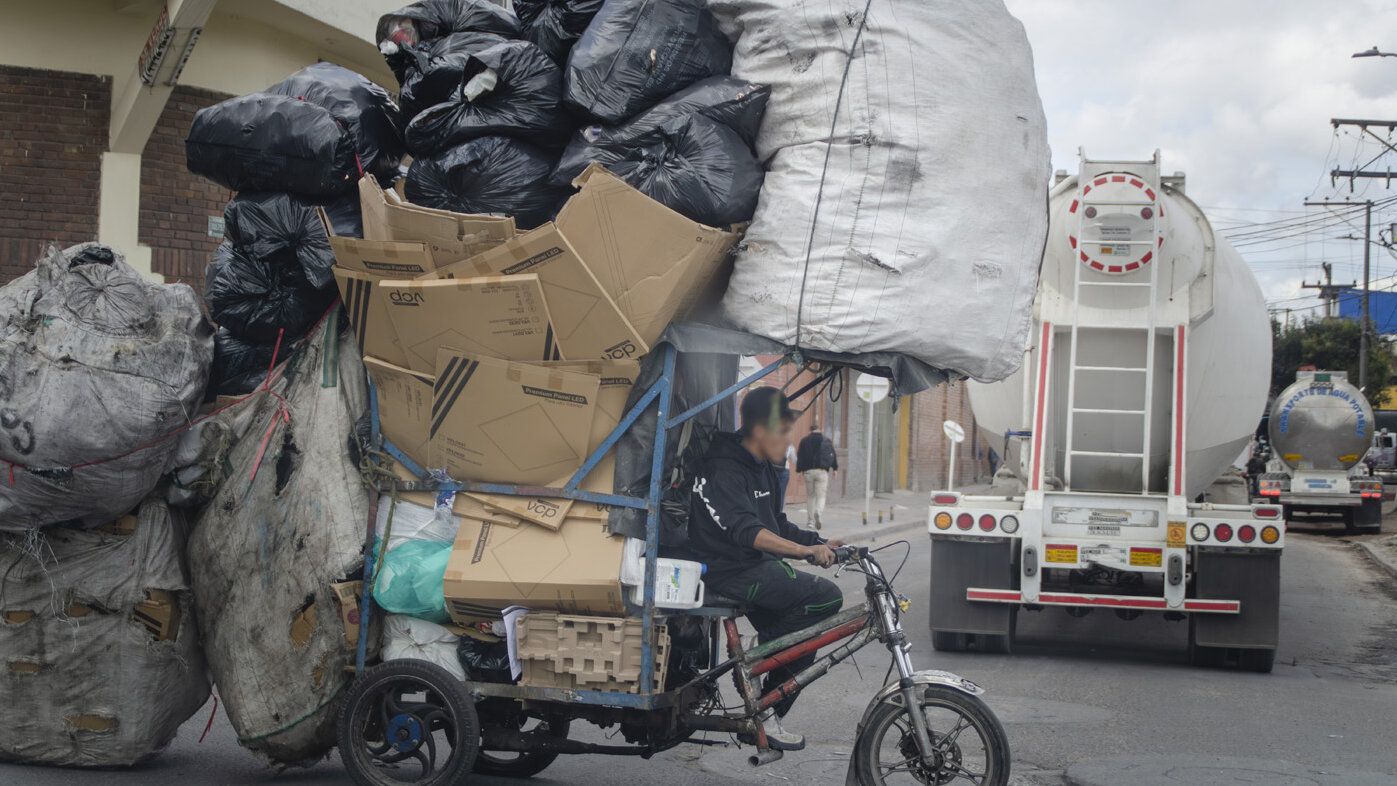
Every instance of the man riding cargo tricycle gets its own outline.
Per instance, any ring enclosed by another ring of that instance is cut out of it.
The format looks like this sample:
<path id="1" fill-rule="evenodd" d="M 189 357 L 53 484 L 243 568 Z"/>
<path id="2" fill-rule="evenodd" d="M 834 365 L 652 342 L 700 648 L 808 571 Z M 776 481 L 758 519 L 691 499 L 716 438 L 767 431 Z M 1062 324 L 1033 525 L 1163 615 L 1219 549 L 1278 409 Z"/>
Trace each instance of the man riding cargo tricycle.
<path id="1" fill-rule="evenodd" d="M 781 358 L 735 384 L 736 356 L 726 376 L 686 368 L 685 355 L 701 346 L 707 363 L 721 349 L 671 336 L 649 356 L 623 420 L 563 487 L 548 489 L 435 480 L 379 434 L 375 405 L 374 432 L 384 451 L 423 481 L 381 481 L 383 493 L 398 487 L 569 498 L 644 513 L 644 600 L 629 610 L 641 630 L 639 681 L 615 691 L 520 684 L 507 669 L 466 668 L 465 682 L 428 660 L 391 660 L 366 669 L 367 615 L 361 624 L 356 678 L 344 699 L 339 726 L 341 757 L 354 782 L 367 786 L 408 783 L 434 786 L 469 783 L 473 773 L 522 777 L 539 773 L 562 754 L 654 755 L 685 742 L 714 744 L 699 732 L 718 732 L 753 746 L 752 766 L 771 763 L 805 743 L 778 722 L 797 694 L 870 643 L 881 643 L 892 655 L 889 678 L 869 704 L 856 730 L 846 784 L 1007 784 L 1011 760 L 1005 731 L 981 699 L 982 688 L 949 672 L 914 670 L 902 622 L 909 605 L 869 548 L 826 541 L 785 521 L 773 461 L 783 457 L 793 417 L 785 395 L 771 387 L 748 392 L 738 434 L 709 434 L 703 458 L 694 456 L 692 420 L 714 407 L 731 406 L 731 397 L 791 361 L 816 376 L 790 398 L 835 381 L 845 366 L 893 377 L 894 389 L 907 394 L 919 386 L 903 366 L 811 354 L 763 344 L 740 354 L 773 354 Z M 655 598 L 663 514 L 686 505 L 689 552 L 708 563 L 707 594 L 698 608 L 664 609 Z M 645 496 L 583 491 L 578 486 L 599 460 L 631 431 L 641 436 L 627 447 L 644 453 L 644 462 L 617 462 L 648 468 Z M 782 556 L 864 575 L 865 603 L 839 611 L 842 595 L 831 582 L 788 566 Z M 568 739 L 573 720 L 620 728 L 624 746 Z M 372 614 L 373 552 L 371 547 L 361 603 L 364 615 Z M 746 615 L 759 634 L 756 641 L 740 636 L 737 618 Z M 729 677 L 736 688 L 736 701 L 723 701 L 721 685 Z M 661 628 L 674 646 L 656 646 Z"/>

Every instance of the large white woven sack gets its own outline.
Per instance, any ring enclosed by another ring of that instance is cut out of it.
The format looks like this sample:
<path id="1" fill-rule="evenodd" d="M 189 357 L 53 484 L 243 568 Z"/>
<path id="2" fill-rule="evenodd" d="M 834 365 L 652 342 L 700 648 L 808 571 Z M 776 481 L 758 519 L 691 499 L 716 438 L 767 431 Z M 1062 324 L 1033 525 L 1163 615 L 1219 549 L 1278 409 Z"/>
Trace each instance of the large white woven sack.
<path id="1" fill-rule="evenodd" d="M 1047 225 L 1046 195 L 1050 170 L 1044 115 L 1035 84 L 1031 51 L 1022 27 L 998 0 L 712 0 L 711 6 L 728 33 L 738 35 L 732 74 L 773 88 L 756 147 L 769 169 L 756 214 L 739 251 L 723 310 L 741 328 L 793 345 L 847 353 L 890 351 L 911 355 L 933 366 L 986 381 L 1000 380 L 1017 369 L 1025 346 Z"/>

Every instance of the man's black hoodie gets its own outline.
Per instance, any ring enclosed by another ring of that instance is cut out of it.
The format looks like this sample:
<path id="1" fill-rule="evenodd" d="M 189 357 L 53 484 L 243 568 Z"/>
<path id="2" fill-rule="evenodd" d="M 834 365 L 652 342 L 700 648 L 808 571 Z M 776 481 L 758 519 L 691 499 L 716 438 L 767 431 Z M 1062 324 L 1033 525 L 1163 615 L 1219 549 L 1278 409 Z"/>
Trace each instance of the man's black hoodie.
<path id="1" fill-rule="evenodd" d="M 824 543 L 824 539 L 791 523 L 785 516 L 778 469 L 769 462 L 759 460 L 740 443 L 740 434 L 720 433 L 715 435 L 692 487 L 689 525 L 690 545 L 697 559 L 707 563 L 709 575 L 716 578 L 731 575 L 768 559 L 781 559 L 752 547 L 758 532 L 763 528 L 785 539 L 804 545 Z"/>

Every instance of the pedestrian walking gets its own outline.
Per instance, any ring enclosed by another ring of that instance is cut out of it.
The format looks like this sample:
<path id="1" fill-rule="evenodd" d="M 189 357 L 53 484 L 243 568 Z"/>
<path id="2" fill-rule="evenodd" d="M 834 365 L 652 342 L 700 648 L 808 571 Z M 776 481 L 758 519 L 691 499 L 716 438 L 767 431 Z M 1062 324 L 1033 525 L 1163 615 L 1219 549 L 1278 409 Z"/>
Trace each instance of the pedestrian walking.
<path id="1" fill-rule="evenodd" d="M 818 423 L 813 423 L 811 429 L 811 433 L 801 440 L 797 449 L 796 470 L 802 473 L 806 483 L 808 520 L 807 527 L 822 529 L 824 509 L 827 501 L 828 489 L 832 473 L 838 470 L 837 456 L 832 441 L 821 432 Z"/>

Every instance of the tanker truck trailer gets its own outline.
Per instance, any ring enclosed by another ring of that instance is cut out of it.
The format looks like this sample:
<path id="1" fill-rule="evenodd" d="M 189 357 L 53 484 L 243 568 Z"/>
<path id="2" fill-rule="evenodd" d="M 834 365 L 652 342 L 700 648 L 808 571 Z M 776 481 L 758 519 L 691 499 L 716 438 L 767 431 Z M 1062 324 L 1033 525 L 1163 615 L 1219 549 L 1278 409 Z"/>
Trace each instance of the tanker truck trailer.
<path id="1" fill-rule="evenodd" d="M 1351 533 L 1373 533 L 1380 532 L 1383 480 L 1369 475 L 1361 460 L 1374 446 L 1375 416 L 1362 392 L 1348 382 L 1346 371 L 1299 371 L 1296 380 L 1276 397 L 1269 417 L 1268 430 L 1273 456 L 1269 472 L 1260 478 L 1259 489 L 1263 499 L 1282 504 L 1287 521 L 1293 513 L 1316 512 L 1340 515 Z"/>
<path id="2" fill-rule="evenodd" d="M 1019 373 L 993 384 L 968 383 L 972 410 L 992 446 L 1004 446 L 1004 466 L 990 495 L 933 492 L 927 525 L 932 539 L 930 621 L 936 649 L 1011 651 L 1018 611 L 1065 608 L 1073 618 L 1109 611 L 1128 619 L 1149 612 L 1188 622 L 1191 661 L 1269 672 L 1277 645 L 1280 559 L 1286 533 L 1280 504 L 1217 504 L 1194 501 L 1246 448 L 1266 405 L 1271 354 L 1270 329 L 1262 294 L 1247 265 L 1184 192 L 1184 175 L 1161 176 L 1158 151 L 1150 161 L 1082 160 L 1076 177 L 1062 175 L 1049 194 L 1050 228 L 1034 310 L 1031 344 Z"/>

